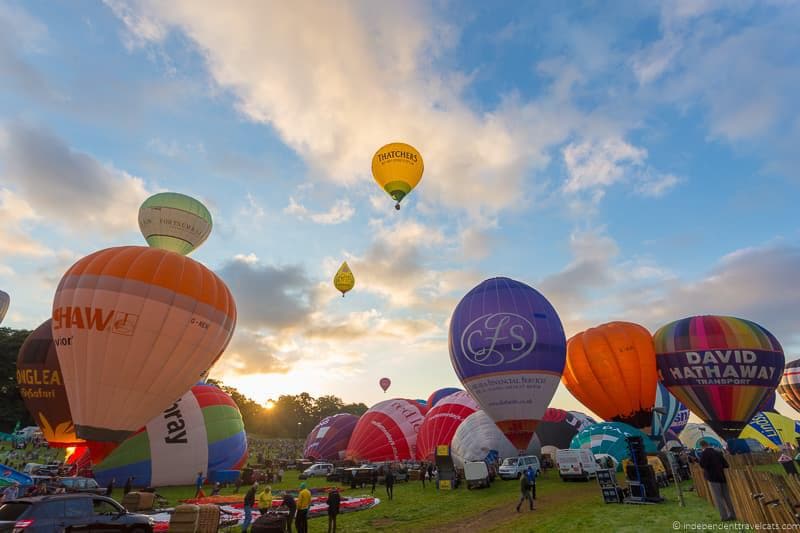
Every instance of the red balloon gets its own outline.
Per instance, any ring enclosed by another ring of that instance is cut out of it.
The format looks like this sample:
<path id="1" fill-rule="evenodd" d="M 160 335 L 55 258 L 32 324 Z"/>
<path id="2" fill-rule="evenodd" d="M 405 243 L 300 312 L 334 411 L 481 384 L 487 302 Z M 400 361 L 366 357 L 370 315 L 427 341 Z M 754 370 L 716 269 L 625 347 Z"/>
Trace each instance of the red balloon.
<path id="1" fill-rule="evenodd" d="M 466 417 L 480 409 L 479 406 L 467 391 L 461 391 L 444 397 L 427 413 L 417 436 L 417 447 L 416 458 L 420 460 L 433 460 L 438 445 L 450 445 L 457 428 Z"/>
<path id="2" fill-rule="evenodd" d="M 424 420 L 422 406 L 413 400 L 403 399 L 390 399 L 376 404 L 360 417 L 351 437 L 345 455 L 349 460 L 377 462 L 409 460 L 415 458 L 417 433 Z"/>
<path id="3" fill-rule="evenodd" d="M 385 393 L 389 387 L 391 384 L 391 380 L 388 378 L 384 377 L 379 380 L 379 384 Z"/>

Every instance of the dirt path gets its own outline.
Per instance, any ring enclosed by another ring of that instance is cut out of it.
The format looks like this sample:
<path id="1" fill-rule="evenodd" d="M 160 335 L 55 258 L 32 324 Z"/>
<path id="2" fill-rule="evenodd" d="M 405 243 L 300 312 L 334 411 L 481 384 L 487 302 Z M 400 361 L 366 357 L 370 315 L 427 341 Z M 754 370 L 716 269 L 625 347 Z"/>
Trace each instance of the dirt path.
<path id="1" fill-rule="evenodd" d="M 506 523 L 517 520 L 524 513 L 530 515 L 548 515 L 560 512 L 565 505 L 574 505 L 584 499 L 597 498 L 598 492 L 597 483 L 570 483 L 569 486 L 556 491 L 550 491 L 537 495 L 536 505 L 537 509 L 533 511 L 525 509 L 520 513 L 516 513 L 516 500 L 497 506 L 479 514 L 426 529 L 429 533 L 448 533 L 463 532 L 476 533 L 502 527 Z"/>

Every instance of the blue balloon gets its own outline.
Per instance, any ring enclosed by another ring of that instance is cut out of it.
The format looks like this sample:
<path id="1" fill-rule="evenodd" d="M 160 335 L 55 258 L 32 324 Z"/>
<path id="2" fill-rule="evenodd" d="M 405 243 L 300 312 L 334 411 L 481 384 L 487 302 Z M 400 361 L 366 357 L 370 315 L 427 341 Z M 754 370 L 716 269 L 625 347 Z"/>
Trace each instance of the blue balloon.
<path id="1" fill-rule="evenodd" d="M 690 412 L 688 408 L 682 404 L 680 404 L 680 407 L 671 425 L 670 426 L 670 430 L 679 435 L 687 425 L 689 421 Z"/>
<path id="2" fill-rule="evenodd" d="M 457 388 L 451 387 L 447 387 L 435 391 L 428 397 L 427 404 L 429 408 L 433 408 L 440 400 L 450 395 L 462 390 Z"/>
<path id="3" fill-rule="evenodd" d="M 670 429 L 674 421 L 680 410 L 685 408 L 659 381 L 657 385 L 656 397 L 650 434 L 654 437 L 661 437 L 666 431 Z M 660 409 L 664 413 L 658 412 Z"/>
<path id="4" fill-rule="evenodd" d="M 629 450 L 626 438 L 632 436 L 638 436 L 642 438 L 646 454 L 658 452 L 655 442 L 649 438 L 642 431 L 627 424 L 619 422 L 605 422 L 589 426 L 578 433 L 572 440 L 569 448 L 583 448 L 590 449 L 593 454 L 609 454 L 621 465 L 623 460 L 630 458 Z"/>
<path id="5" fill-rule="evenodd" d="M 566 339 L 561 322 L 554 308 L 544 296 L 524 283 L 501 277 L 486 280 L 467 293 L 454 310 L 451 320 L 449 334 L 449 348 L 452 365 L 462 384 L 518 450 L 526 449 L 559 384 L 566 357 Z"/>

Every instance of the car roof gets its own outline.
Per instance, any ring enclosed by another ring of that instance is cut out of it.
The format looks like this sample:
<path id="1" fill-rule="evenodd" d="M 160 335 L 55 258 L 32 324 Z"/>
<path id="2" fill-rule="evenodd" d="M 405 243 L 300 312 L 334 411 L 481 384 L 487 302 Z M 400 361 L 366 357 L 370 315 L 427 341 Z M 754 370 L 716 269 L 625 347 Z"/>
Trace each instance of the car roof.
<path id="1" fill-rule="evenodd" d="M 91 494 L 92 493 L 68 493 L 66 494 L 47 495 L 39 496 L 34 496 L 19 498 L 6 503 L 16 502 L 35 503 L 43 501 L 69 499 L 77 499 L 89 497 L 96 498 L 102 498 L 106 500 L 111 500 L 103 496 Z"/>

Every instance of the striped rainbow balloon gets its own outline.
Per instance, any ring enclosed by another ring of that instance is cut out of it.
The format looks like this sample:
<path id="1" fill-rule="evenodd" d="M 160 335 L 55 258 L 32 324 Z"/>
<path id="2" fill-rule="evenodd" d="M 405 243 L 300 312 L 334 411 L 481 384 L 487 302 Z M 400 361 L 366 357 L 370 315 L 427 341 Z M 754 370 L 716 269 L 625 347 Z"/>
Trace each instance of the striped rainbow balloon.
<path id="1" fill-rule="evenodd" d="M 659 329 L 654 336 L 659 378 L 670 392 L 725 439 L 736 438 L 756 412 L 763 399 L 774 390 L 781 378 L 784 366 L 784 355 L 781 345 L 771 333 L 756 323 L 739 318 L 720 316 L 694 316 L 670 323 Z"/>
<path id="2" fill-rule="evenodd" d="M 164 486 L 193 484 L 199 471 L 208 476 L 218 471 L 240 469 L 247 459 L 247 440 L 240 411 L 230 396 L 215 386 L 201 383 L 196 385 L 172 405 L 135 434 L 124 442 L 95 467 L 94 473 L 98 483 L 105 485 L 115 478 L 118 485 L 131 476 L 135 476 L 135 486 Z"/>

